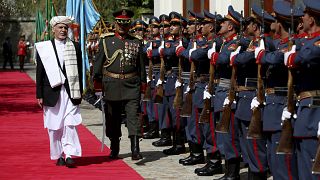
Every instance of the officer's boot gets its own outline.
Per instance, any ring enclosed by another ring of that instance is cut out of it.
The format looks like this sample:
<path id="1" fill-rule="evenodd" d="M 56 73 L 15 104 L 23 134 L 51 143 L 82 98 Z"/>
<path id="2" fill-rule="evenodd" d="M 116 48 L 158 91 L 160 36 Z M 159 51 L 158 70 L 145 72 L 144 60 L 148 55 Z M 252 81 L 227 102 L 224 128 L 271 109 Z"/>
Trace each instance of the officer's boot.
<path id="1" fill-rule="evenodd" d="M 207 153 L 207 163 L 204 167 L 195 169 L 195 173 L 199 176 L 213 176 L 215 174 L 221 174 L 222 172 L 222 164 L 221 155 L 219 151 L 218 151 L 214 153 Z"/>
<path id="2" fill-rule="evenodd" d="M 231 158 L 233 159 L 226 160 L 226 171 L 223 177 L 222 177 L 216 180 L 240 180 L 240 174 L 239 176 L 240 168 L 240 158 Z"/>
<path id="3" fill-rule="evenodd" d="M 111 152 L 109 156 L 112 159 L 117 159 L 119 154 L 120 146 L 120 138 L 116 137 L 114 138 L 110 138 L 111 145 L 110 146 Z"/>
<path id="4" fill-rule="evenodd" d="M 133 160 L 138 160 L 142 159 L 142 155 L 140 154 L 139 141 L 139 137 L 137 136 L 130 136 L 131 145 L 132 159 Z"/>
<path id="5" fill-rule="evenodd" d="M 167 146 L 171 146 L 172 145 L 171 134 L 171 130 L 167 128 L 166 129 L 162 129 L 161 132 L 161 138 L 157 141 L 156 141 L 151 144 L 157 147 Z"/>
<path id="6" fill-rule="evenodd" d="M 192 147 L 192 142 L 189 141 L 188 144 L 190 153 L 188 157 L 181 159 L 179 159 L 179 164 L 183 164 L 183 162 L 189 160 L 191 158 L 192 150 L 191 145 Z"/>
<path id="7" fill-rule="evenodd" d="M 248 176 L 248 180 L 267 180 L 267 172 L 257 172 L 259 173 L 255 172 L 252 172 L 249 167 Z"/>
<path id="8" fill-rule="evenodd" d="M 189 159 L 182 162 L 183 165 L 188 165 L 203 164 L 205 161 L 203 150 L 201 145 L 199 144 L 190 143 L 191 146 L 190 146 L 192 150 L 191 149 L 191 154 Z"/>
<path id="9" fill-rule="evenodd" d="M 156 121 L 152 121 L 154 122 L 150 122 L 149 125 L 149 131 L 144 134 L 143 137 L 145 139 L 150 139 L 159 138 L 159 133 L 158 122 Z"/>

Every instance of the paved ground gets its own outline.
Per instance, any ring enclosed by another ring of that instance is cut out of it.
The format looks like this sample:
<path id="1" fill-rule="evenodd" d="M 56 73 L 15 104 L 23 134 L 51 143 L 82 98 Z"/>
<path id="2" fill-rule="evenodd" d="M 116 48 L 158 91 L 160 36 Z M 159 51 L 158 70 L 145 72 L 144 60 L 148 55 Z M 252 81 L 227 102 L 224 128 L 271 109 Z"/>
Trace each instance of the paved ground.
<path id="1" fill-rule="evenodd" d="M 152 146 L 151 143 L 156 140 L 149 140 L 143 139 L 140 143 L 140 147 L 142 154 L 144 158 L 139 161 L 131 161 L 130 141 L 127 137 L 128 135 L 126 127 L 123 126 L 122 129 L 123 136 L 121 141 L 121 145 L 120 156 L 126 163 L 134 169 L 142 176 L 147 180 L 170 179 L 181 179 L 185 180 L 189 179 L 195 180 L 193 179 L 205 180 L 209 179 L 218 178 L 222 176 L 222 174 L 206 177 L 200 177 L 195 174 L 194 171 L 195 168 L 204 166 L 205 165 L 189 166 L 183 166 L 178 163 L 179 159 L 187 157 L 188 153 L 180 155 L 171 156 L 167 156 L 162 153 L 162 150 L 166 148 L 161 148 Z M 83 119 L 83 124 L 100 140 L 102 135 L 102 130 L 101 111 L 95 108 L 87 102 L 83 101 L 81 105 L 81 112 Z M 31 64 L 26 64 L 26 71 L 30 76 L 31 78 L 35 79 L 35 66 Z M 241 171 L 241 179 L 247 179 L 247 169 L 243 168 Z M 106 138 L 105 144 L 109 147 L 110 143 L 108 139 Z"/>

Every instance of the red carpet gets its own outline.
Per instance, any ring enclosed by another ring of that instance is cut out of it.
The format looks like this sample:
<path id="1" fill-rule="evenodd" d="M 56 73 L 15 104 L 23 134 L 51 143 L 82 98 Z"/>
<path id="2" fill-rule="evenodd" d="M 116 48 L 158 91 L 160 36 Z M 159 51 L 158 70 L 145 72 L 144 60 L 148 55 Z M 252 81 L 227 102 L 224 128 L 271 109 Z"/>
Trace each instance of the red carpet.
<path id="1" fill-rule="evenodd" d="M 121 160 L 112 161 L 106 156 L 110 150 L 106 148 L 105 152 L 100 152 L 101 142 L 83 126 L 79 126 L 79 134 L 83 152 L 83 157 L 75 158 L 78 167 L 70 169 L 65 167 L 59 167 L 55 165 L 55 161 L 50 160 L 49 151 L 49 142 L 47 132 L 43 125 L 43 118 L 42 111 L 36 103 L 35 94 L 35 84 L 31 78 L 25 73 L 5 71 L 7 72 L 0 72 L 0 179 L 73 179 L 77 180 L 82 179 L 90 180 L 99 179 L 143 179 L 139 174 Z"/>

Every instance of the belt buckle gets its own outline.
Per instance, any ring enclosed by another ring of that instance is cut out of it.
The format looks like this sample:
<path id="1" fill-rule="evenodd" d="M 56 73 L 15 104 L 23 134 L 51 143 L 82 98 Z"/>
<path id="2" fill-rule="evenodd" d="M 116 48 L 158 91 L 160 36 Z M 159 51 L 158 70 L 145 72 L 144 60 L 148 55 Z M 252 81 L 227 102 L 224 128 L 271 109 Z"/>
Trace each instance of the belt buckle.
<path id="1" fill-rule="evenodd" d="M 256 88 L 257 86 L 258 79 L 256 78 L 246 78 L 245 81 L 245 87 L 250 88 Z"/>
<path id="2" fill-rule="evenodd" d="M 125 74 L 119 74 L 119 79 L 125 79 Z"/>

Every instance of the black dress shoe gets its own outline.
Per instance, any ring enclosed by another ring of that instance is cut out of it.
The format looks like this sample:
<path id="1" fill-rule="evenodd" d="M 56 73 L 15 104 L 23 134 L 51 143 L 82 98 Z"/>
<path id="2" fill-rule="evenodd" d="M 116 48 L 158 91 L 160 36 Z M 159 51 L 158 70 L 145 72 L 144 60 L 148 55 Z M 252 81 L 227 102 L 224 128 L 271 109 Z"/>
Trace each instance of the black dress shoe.
<path id="1" fill-rule="evenodd" d="M 188 157 L 181 159 L 179 159 L 179 164 L 183 164 L 185 161 L 189 161 L 192 157 L 191 158 L 191 153 Z"/>
<path id="2" fill-rule="evenodd" d="M 190 159 L 187 160 L 182 162 L 182 165 L 192 165 L 201 164 L 205 163 L 205 159 L 203 154 L 196 154 L 198 155 L 192 154 L 190 158 Z"/>
<path id="3" fill-rule="evenodd" d="M 205 166 L 204 167 L 195 169 L 195 173 L 199 176 L 213 176 L 215 174 L 222 174 L 222 168 L 221 161 L 215 162 L 215 163 L 209 160 Z"/>
<path id="4" fill-rule="evenodd" d="M 72 168 L 76 167 L 75 164 L 74 160 L 72 158 L 68 157 L 67 159 L 66 157 L 66 165 L 68 168 Z"/>
<path id="5" fill-rule="evenodd" d="M 152 143 L 152 145 L 158 147 L 167 146 L 171 146 L 172 145 L 172 141 L 171 138 L 163 138 L 159 139 L 159 140 Z"/>
<path id="6" fill-rule="evenodd" d="M 111 151 L 109 157 L 111 159 L 119 159 L 119 155 L 118 157 L 119 152 Z"/>
<path id="7" fill-rule="evenodd" d="M 61 157 L 57 160 L 56 165 L 57 166 L 65 166 L 66 164 L 66 163 L 63 157 Z"/>
<path id="8" fill-rule="evenodd" d="M 151 130 L 153 131 L 149 131 L 143 135 L 143 139 L 152 139 L 159 138 L 159 131 Z"/>
<path id="9" fill-rule="evenodd" d="M 185 146 L 174 146 L 168 149 L 163 150 L 163 153 L 167 155 L 177 155 L 182 154 L 186 152 Z"/>

